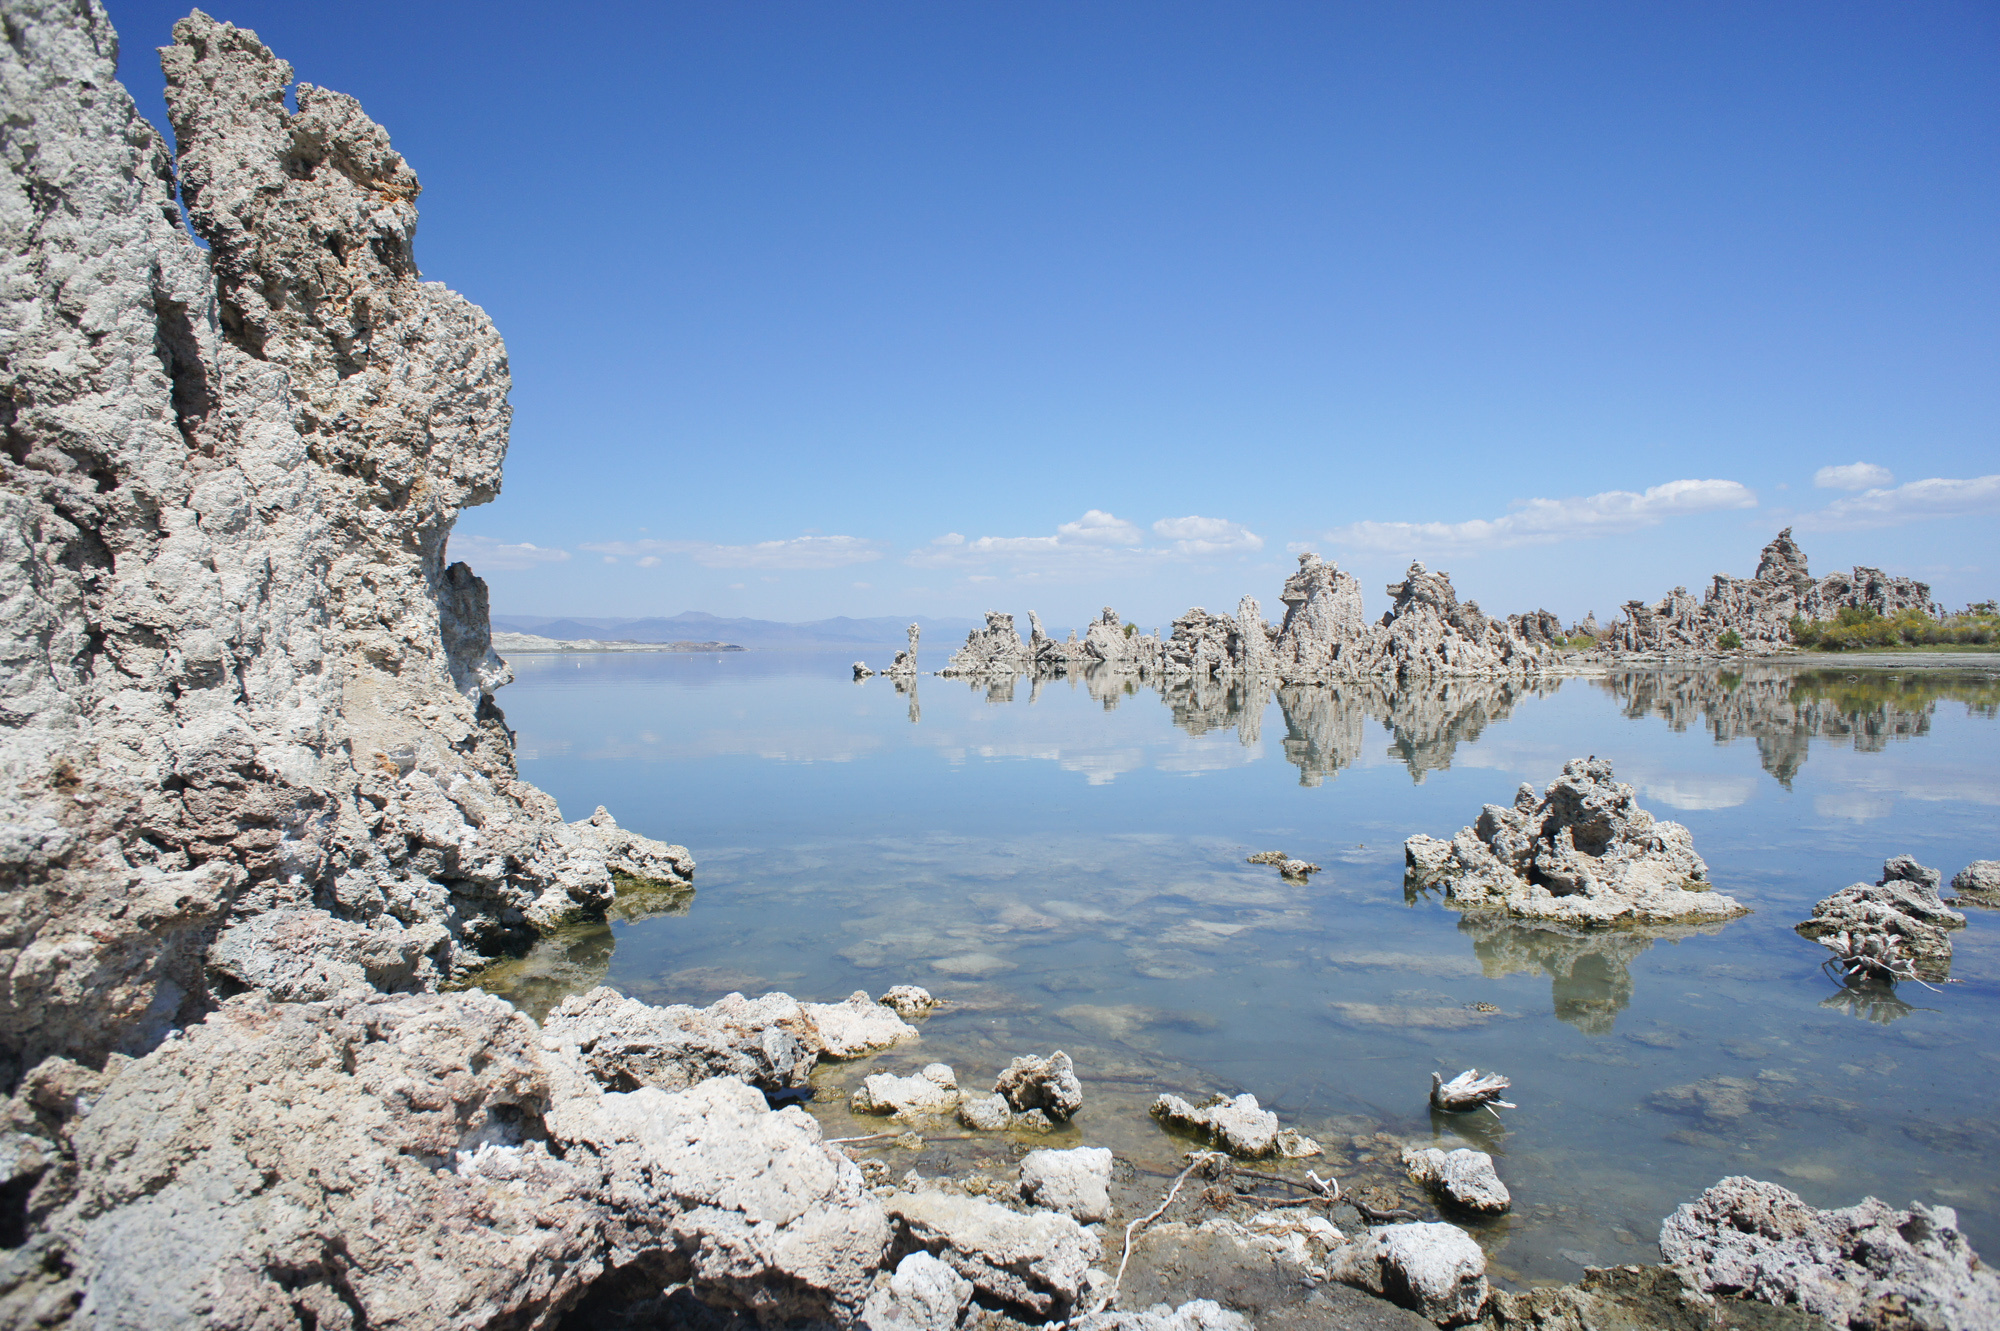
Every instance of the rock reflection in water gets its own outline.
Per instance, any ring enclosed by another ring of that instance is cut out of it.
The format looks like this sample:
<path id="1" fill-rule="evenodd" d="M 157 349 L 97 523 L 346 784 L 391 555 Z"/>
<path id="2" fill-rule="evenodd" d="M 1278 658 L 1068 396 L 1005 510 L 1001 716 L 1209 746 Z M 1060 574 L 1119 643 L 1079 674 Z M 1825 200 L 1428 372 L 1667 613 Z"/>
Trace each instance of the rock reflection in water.
<path id="1" fill-rule="evenodd" d="M 1719 933 L 1724 924 L 1585 931 L 1479 915 L 1462 916 L 1457 928 L 1472 939 L 1474 951 L 1487 978 L 1497 978 L 1540 970 L 1551 978 L 1555 1016 L 1589 1035 L 1610 1035 L 1618 1015 L 1629 1006 L 1635 989 L 1630 964 L 1658 942 Z"/>
<path id="2" fill-rule="evenodd" d="M 1853 987 L 1843 986 L 1821 1001 L 1820 1008 L 1845 1012 L 1849 1016 L 1887 1026 L 1919 1010 L 1932 1011 L 1936 1009 L 1921 1009 L 1904 1000 L 1891 985 L 1871 984 Z"/>
<path id="3" fill-rule="evenodd" d="M 1488 723 L 1505 718 L 1522 696 L 1555 690 L 1561 680 L 1527 684 L 1517 680 L 1437 679 L 1402 688 L 1385 681 L 1364 680 L 1328 685 L 1270 685 L 1261 681 L 1180 679 L 1158 685 L 1178 727 L 1194 736 L 1234 727 L 1244 745 L 1260 742 L 1263 707 L 1275 698 L 1286 726 L 1282 746 L 1286 759 L 1299 769 L 1301 785 L 1319 786 L 1328 776 L 1356 763 L 1366 752 L 1369 722 L 1377 722 L 1393 737 L 1388 753 L 1404 762 L 1417 782 L 1430 771 L 1448 769 L 1459 743 L 1475 741 Z"/>
<path id="4" fill-rule="evenodd" d="M 1707 670 L 1613 670 L 1596 681 L 1619 698 L 1628 718 L 1660 717 L 1676 732 L 1702 725 L 1720 742 L 1746 736 L 1755 740 L 1764 770 L 1788 787 L 1805 762 L 1812 739 L 1839 741 L 1861 752 L 1880 752 L 1892 741 L 1927 735 L 1939 701 L 1962 702 L 1970 715 L 1991 719 L 2000 714 L 2000 678 L 1990 673 L 1893 672 L 1876 668 L 1794 670 L 1765 665 L 1741 673 Z"/>

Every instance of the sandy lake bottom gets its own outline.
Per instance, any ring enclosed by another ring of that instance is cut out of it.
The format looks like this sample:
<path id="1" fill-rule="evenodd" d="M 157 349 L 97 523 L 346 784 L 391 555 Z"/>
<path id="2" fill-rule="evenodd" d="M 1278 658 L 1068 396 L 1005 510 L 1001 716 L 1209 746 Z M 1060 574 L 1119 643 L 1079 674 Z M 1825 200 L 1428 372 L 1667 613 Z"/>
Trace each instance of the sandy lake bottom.
<path id="1" fill-rule="evenodd" d="M 817 1073 L 814 1110 L 834 1137 L 881 1131 L 845 1108 L 862 1074 L 947 1062 L 978 1093 L 1015 1054 L 1068 1050 L 1086 1084 L 1085 1110 L 1048 1145 L 1109 1145 L 1119 1154 L 1121 1211 L 1151 1203 L 1187 1148 L 1146 1116 L 1155 1093 L 1249 1092 L 1328 1148 L 1313 1165 L 1386 1204 L 1422 1205 L 1390 1142 L 1469 1144 L 1493 1153 L 1516 1209 L 1473 1229 L 1508 1284 L 1572 1279 L 1588 1264 L 1652 1260 L 1663 1216 L 1724 1175 L 1747 1174 L 1785 1184 L 1817 1206 L 1918 1199 L 1952 1205 L 1982 1254 L 2000 1252 L 2000 914 L 1966 906 L 1949 987 L 1855 997 L 1821 974 L 1822 949 L 1792 932 L 1818 899 L 1907 852 L 1950 877 L 1972 859 L 2000 858 L 2000 669 L 1992 662 L 1622 673 L 1525 685 L 1464 681 L 1427 688 L 1191 689 L 1084 680 L 988 687 L 925 676 L 906 694 L 885 678 L 850 683 L 844 658 L 784 653 L 715 655 L 520 656 L 500 702 L 518 733 L 522 772 L 577 818 L 603 803 L 634 831 L 688 845 L 699 861 L 695 890 L 663 914 L 572 930 L 488 981 L 532 1013 L 598 982 L 657 1004 L 777 988 L 816 1002 L 916 982 L 953 1004 L 923 1022 L 923 1041 Z M 1695 929 L 1577 934 L 1464 915 L 1403 889 L 1403 837 L 1452 834 L 1525 781 L 1544 786 L 1571 756 L 1606 756 L 1654 814 L 1688 825 L 1718 887 L 1754 909 L 1746 919 Z M 999 1173 L 1020 1146 L 947 1126 L 917 1149 L 870 1144 L 894 1173 Z M 1518 1110 L 1434 1120 L 1425 1102 L 1429 1073 L 1475 1066 L 1512 1076 Z M 1273 848 L 1324 866 L 1305 884 L 1244 858 Z"/>

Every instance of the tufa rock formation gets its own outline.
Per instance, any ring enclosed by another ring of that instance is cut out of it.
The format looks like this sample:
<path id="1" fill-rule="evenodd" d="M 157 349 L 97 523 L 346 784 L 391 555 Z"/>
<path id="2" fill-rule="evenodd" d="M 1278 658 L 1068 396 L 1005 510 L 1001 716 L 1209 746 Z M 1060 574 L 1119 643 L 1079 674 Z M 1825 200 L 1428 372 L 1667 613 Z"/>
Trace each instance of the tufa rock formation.
<path id="1" fill-rule="evenodd" d="M 1832 619 L 1842 608 L 1868 608 L 1887 616 L 1911 609 L 1939 615 L 1927 583 L 1885 575 L 1881 570 L 1856 566 L 1850 574 L 1836 573 L 1815 581 L 1808 570 L 1807 558 L 1786 528 L 1764 549 L 1755 575 L 1747 580 L 1718 573 L 1701 603 L 1680 586 L 1656 604 L 1628 601 L 1624 616 L 1600 638 L 1600 647 L 1614 653 L 1677 656 L 1702 656 L 1737 650 L 1762 654 L 1791 646 L 1790 622 L 1794 616 L 1810 620 Z M 1740 648 L 1724 649 L 1719 645 L 1723 633 L 1733 631 L 1740 640 Z"/>
<path id="2" fill-rule="evenodd" d="M 301 83 L 286 110 L 292 70 L 247 33 L 194 14 L 162 54 L 179 155 L 176 162 L 115 79 L 116 36 L 97 4 L 6 5 L 0 305 L 0 493 L 4 627 L 0 627 L 0 869 L 6 884 L 0 944 L 12 982 L 0 1002 L 0 1060 L 7 1084 L 51 1053 L 98 1063 L 113 1052 L 138 1053 L 244 986 L 319 998 L 352 981 L 419 991 L 613 899 L 615 873 L 601 835 L 565 827 L 549 797 L 519 780 L 495 691 L 510 675 L 490 646 L 485 585 L 445 550 L 458 510 L 497 495 L 509 421 L 505 348 L 482 311 L 418 273 L 412 254 L 417 178 L 351 98 Z M 693 869 L 685 851 L 622 834 L 622 871 L 678 881 Z M 176 181 L 205 252 L 179 228 Z"/>
<path id="3" fill-rule="evenodd" d="M 1448 904 L 1463 909 L 1498 910 L 1520 918 L 1589 927 L 1730 919 L 1748 912 L 1736 901 L 1710 889 L 1705 862 L 1694 852 L 1690 832 L 1679 823 L 1659 821 L 1638 806 L 1632 786 L 1614 781 L 1609 761 L 1574 758 L 1540 796 L 1524 782 L 1510 807 L 1486 805 L 1478 821 L 1447 842 L 1419 834 L 1405 840 L 1409 884 L 1416 888 L 1443 883 Z"/>

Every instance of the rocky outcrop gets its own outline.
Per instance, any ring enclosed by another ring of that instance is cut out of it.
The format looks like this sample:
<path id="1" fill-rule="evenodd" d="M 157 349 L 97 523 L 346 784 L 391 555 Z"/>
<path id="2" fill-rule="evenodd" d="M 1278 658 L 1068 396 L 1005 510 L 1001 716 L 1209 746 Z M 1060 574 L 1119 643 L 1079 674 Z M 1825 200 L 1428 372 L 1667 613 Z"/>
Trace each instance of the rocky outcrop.
<path id="1" fill-rule="evenodd" d="M 1954 1210 L 1917 1203 L 1900 1212 L 1872 1197 L 1850 1207 L 1820 1212 L 1783 1187 L 1740 1176 L 1722 1179 L 1693 1202 L 1679 1207 L 1663 1226 L 1659 1241 L 1663 1259 L 1691 1286 L 1709 1293 L 1739 1295 L 1812 1313 L 1833 1326 L 1868 1331 L 1918 1327 L 1960 1331 L 2000 1325 L 2000 1274 L 1982 1264 L 1958 1229 Z"/>
<path id="2" fill-rule="evenodd" d="M 1892 954 L 1913 964 L 1917 976 L 1932 981 L 1948 976 L 1953 950 L 1951 931 L 1965 927 L 1966 917 L 1943 904 L 1937 889 L 1941 874 L 1904 855 L 1887 860 L 1877 884 L 1856 883 L 1816 903 L 1811 917 L 1795 927 L 1802 936 L 1831 944 L 1840 956 Z M 1866 940 L 1877 940 L 1878 946 L 1869 950 Z"/>
<path id="3" fill-rule="evenodd" d="M 1463 909 L 1498 910 L 1517 917 L 1591 927 L 1729 919 L 1747 912 L 1734 900 L 1710 889 L 1706 867 L 1684 826 L 1658 820 L 1638 806 L 1632 786 L 1614 781 L 1610 762 L 1593 758 L 1572 760 L 1540 796 L 1524 782 L 1510 807 L 1487 804 L 1477 822 L 1448 842 L 1418 834 L 1405 841 L 1408 881 L 1415 887 L 1443 884 L 1448 904 Z"/>
<path id="4" fill-rule="evenodd" d="M 972 1298 L 974 1286 L 930 1253 L 918 1251 L 904 1256 L 893 1272 L 881 1278 L 865 1304 L 864 1321 L 871 1331 L 954 1331 Z"/>
<path id="5" fill-rule="evenodd" d="M 99 5 L 9 0 L 0 78 L 10 115 L 1 130 L 0 431 L 0 709 L 0 949 L 11 980 L 0 1007 L 5 1084 L 51 1053 L 97 1062 L 114 1052 L 138 1053 L 264 975 L 302 996 L 354 978 L 420 989 L 612 900 L 616 881 L 599 836 L 565 826 L 548 796 L 519 780 L 495 693 L 509 673 L 491 649 L 484 584 L 445 550 L 457 512 L 497 494 L 509 420 L 506 351 L 479 309 L 419 274 L 412 256 L 417 178 L 352 99 L 303 83 L 249 33 L 191 15 L 163 53 L 178 159 L 138 114 L 115 76 L 116 37 Z M 176 190 L 207 251 L 182 232 Z M 693 862 L 647 842 L 678 874 Z"/>
<path id="6" fill-rule="evenodd" d="M 1792 646 L 1790 623 L 1795 616 L 1809 621 L 1832 619 L 1843 609 L 1869 609 L 1886 616 L 1912 609 L 1935 615 L 1942 611 L 1931 601 L 1929 585 L 1912 579 L 1890 577 L 1877 569 L 1858 567 L 1817 580 L 1810 575 L 1807 558 L 1786 528 L 1763 550 L 1757 571 L 1749 580 L 1718 573 L 1701 602 L 1681 586 L 1657 603 L 1627 602 L 1624 616 L 1599 637 L 1601 648 L 1619 654 L 1702 657 L 1737 651 L 1765 654 Z M 1735 634 L 1736 643 L 1724 649 L 1721 639 L 1726 632 Z"/>

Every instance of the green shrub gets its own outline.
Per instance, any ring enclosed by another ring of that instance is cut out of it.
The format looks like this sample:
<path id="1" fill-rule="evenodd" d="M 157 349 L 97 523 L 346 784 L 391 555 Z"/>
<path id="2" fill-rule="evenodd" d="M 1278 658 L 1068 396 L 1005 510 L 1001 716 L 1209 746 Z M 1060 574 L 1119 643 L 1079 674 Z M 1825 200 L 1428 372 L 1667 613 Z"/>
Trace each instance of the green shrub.
<path id="1" fill-rule="evenodd" d="M 1906 610 L 1888 617 L 1869 607 L 1843 607 L 1831 621 L 1807 621 L 1795 616 L 1789 626 L 1793 642 L 1800 647 L 1831 651 L 1884 647 L 1946 645 L 1988 645 L 2000 640 L 2000 615 L 1982 613 L 1977 604 L 1966 613 L 1937 620 L 1918 610 Z"/>
<path id="2" fill-rule="evenodd" d="M 1136 623 L 1127 623 L 1124 627 L 1124 634 L 1128 639 L 1133 637 L 1137 631 L 1137 627 Z"/>
<path id="3" fill-rule="evenodd" d="M 1717 645 L 1720 650 L 1731 651 L 1740 649 L 1743 645 L 1743 639 L 1734 629 L 1724 631 L 1718 638 Z"/>

